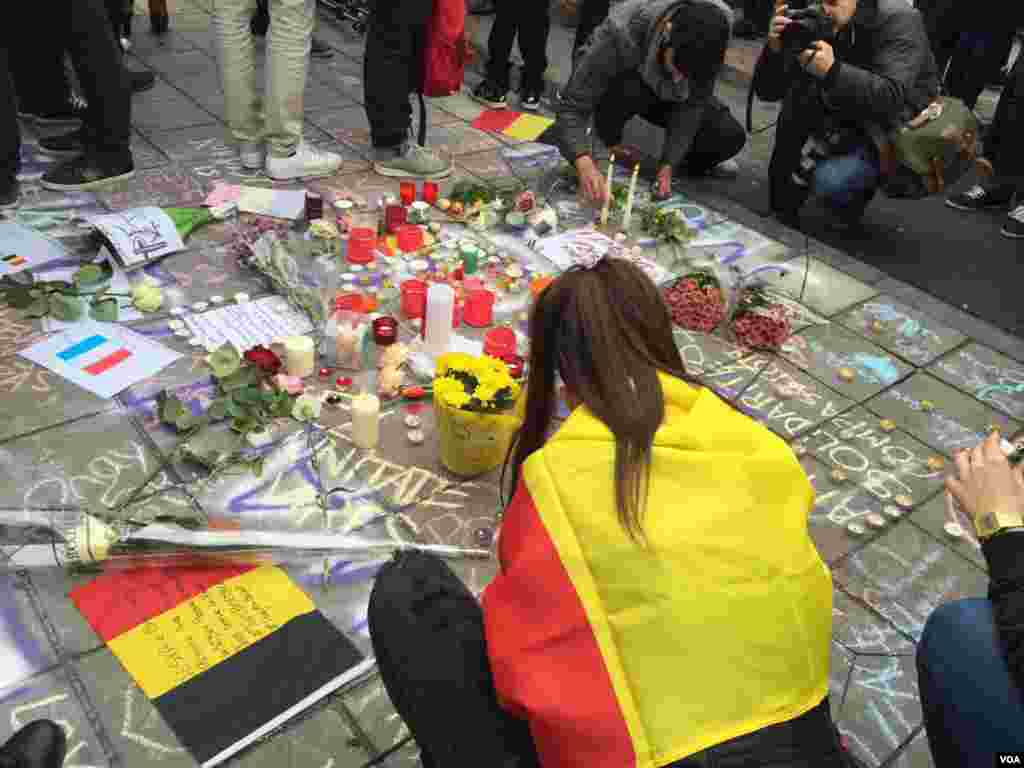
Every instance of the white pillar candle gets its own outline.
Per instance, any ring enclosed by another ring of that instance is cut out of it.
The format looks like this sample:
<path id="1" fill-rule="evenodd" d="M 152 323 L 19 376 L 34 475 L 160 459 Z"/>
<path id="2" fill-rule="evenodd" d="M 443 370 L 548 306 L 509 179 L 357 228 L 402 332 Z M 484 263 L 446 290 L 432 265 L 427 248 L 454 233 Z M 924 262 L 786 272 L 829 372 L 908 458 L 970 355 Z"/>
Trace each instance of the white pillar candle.
<path id="1" fill-rule="evenodd" d="M 630 226 L 636 188 L 640 164 L 636 164 L 633 172 L 628 190 L 628 194 L 627 198 L 626 207 L 623 219 L 622 230 L 628 233 Z"/>
<path id="2" fill-rule="evenodd" d="M 433 356 L 441 355 L 448 350 L 452 331 L 455 296 L 454 290 L 450 285 L 439 283 L 432 283 L 428 289 L 425 319 L 425 345 L 427 353 Z"/>
<path id="3" fill-rule="evenodd" d="M 365 449 L 372 449 L 376 447 L 379 437 L 380 400 L 376 396 L 363 393 L 354 398 L 351 405 L 352 433 L 353 442 L 359 447 Z"/>
<path id="4" fill-rule="evenodd" d="M 288 375 L 303 378 L 307 377 L 313 374 L 315 367 L 315 349 L 313 340 L 305 336 L 295 336 L 285 339 L 284 344 L 285 348 L 286 368 Z"/>
<path id="5" fill-rule="evenodd" d="M 615 160 L 614 153 L 610 157 L 607 174 L 607 196 L 602 209 L 601 218 L 601 225 L 606 226 L 608 221 L 612 196 L 613 171 Z"/>

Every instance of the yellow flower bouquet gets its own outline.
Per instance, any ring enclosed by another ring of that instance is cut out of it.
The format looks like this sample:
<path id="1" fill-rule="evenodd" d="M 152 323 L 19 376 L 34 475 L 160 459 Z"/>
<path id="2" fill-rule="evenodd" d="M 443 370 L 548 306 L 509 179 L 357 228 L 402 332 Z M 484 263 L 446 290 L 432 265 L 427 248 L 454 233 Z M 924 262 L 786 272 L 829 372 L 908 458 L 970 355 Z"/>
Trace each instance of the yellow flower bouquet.
<path id="1" fill-rule="evenodd" d="M 522 408 L 521 387 L 512 377 L 504 361 L 488 356 L 476 357 L 461 353 L 449 353 L 438 358 L 433 386 L 434 407 L 440 439 L 441 461 L 448 470 L 462 477 L 475 477 L 493 470 L 503 462 L 514 435 L 522 423 Z"/>

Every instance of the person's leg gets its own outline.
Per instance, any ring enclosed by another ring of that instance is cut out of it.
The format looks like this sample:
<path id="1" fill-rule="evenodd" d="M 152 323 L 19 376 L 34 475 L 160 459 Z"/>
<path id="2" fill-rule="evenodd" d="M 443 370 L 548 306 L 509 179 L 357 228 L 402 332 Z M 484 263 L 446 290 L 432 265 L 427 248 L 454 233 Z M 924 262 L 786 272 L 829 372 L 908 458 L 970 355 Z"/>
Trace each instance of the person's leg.
<path id="1" fill-rule="evenodd" d="M 374 169 L 378 174 L 397 177 L 442 178 L 451 174 L 452 164 L 410 140 L 411 116 L 410 94 L 418 89 L 422 70 L 422 49 L 427 24 L 433 9 L 431 0 L 378 0 L 373 6 L 368 27 L 364 58 L 364 83 L 367 96 L 365 107 L 371 131 L 371 140 L 375 156 Z"/>
<path id="2" fill-rule="evenodd" d="M 957 45 L 962 28 L 959 23 L 957 4 L 960 0 L 933 0 L 921 11 L 940 78 L 943 76 Z"/>
<path id="3" fill-rule="evenodd" d="M 254 170 L 263 167 L 263 146 L 265 131 L 262 101 L 257 91 L 255 51 L 249 27 L 250 19 L 256 8 L 256 0 L 213 0 L 213 26 L 217 37 L 221 82 L 224 93 L 225 118 L 231 137 L 239 146 L 242 162 L 247 169 Z"/>
<path id="4" fill-rule="evenodd" d="M 962 100 L 969 109 L 975 109 L 980 95 L 1007 57 L 1013 41 L 1014 32 L 1002 30 L 998 31 L 968 32 L 963 34 L 951 62 L 946 81 L 948 94 Z"/>
<path id="5" fill-rule="evenodd" d="M 7 37 L 5 34 L 0 41 L 0 209 L 16 205 L 19 199 L 17 176 L 20 165 L 20 156 L 21 140 L 14 89 L 14 85 L 9 66 L 9 48 L 7 44 Z"/>
<path id="6" fill-rule="evenodd" d="M 476 599 L 442 560 L 425 552 L 400 553 L 378 573 L 369 601 L 368 622 L 375 656 L 384 686 L 395 708 L 419 746 L 425 766 L 492 766 L 496 768 L 537 768 L 539 764 L 527 724 L 505 713 L 498 703 L 488 659 L 482 611 Z M 453 722 L 458 722 L 458 735 L 452 729 Z"/>
<path id="7" fill-rule="evenodd" d="M 549 2 L 545 0 L 518 0 L 521 4 L 519 11 L 521 18 L 526 19 L 527 23 L 519 25 L 518 35 L 519 47 L 524 59 L 524 64 L 520 86 L 520 93 L 522 97 L 522 106 L 532 109 L 539 107 L 539 97 L 544 93 L 544 77 L 548 64 L 547 47 L 550 28 Z"/>
<path id="8" fill-rule="evenodd" d="M 58 34 L 15 34 L 9 36 L 10 70 L 17 96 L 18 112 L 20 117 L 33 120 L 42 125 L 78 125 L 84 115 L 84 105 L 77 106 L 72 97 L 71 85 L 65 68 L 63 40 Z M 53 23 L 50 15 L 53 11 L 50 5 L 45 3 L 26 3 L 19 6 L 23 29 L 48 29 Z"/>
<path id="9" fill-rule="evenodd" d="M 813 180 L 813 192 L 822 198 L 826 205 L 846 223 L 851 224 L 860 219 L 877 190 L 880 177 L 880 163 L 878 153 L 873 144 L 868 142 L 858 146 L 851 152 L 820 161 L 815 170 Z"/>
<path id="10" fill-rule="evenodd" d="M 575 34 L 572 52 L 572 61 L 575 62 L 582 47 L 586 44 L 594 30 L 607 18 L 610 10 L 610 0 L 581 0 L 579 19 Z"/>
<path id="11" fill-rule="evenodd" d="M 699 128 L 690 152 L 684 157 L 682 170 L 687 174 L 699 176 L 711 172 L 715 167 L 739 154 L 745 145 L 747 137 L 743 126 L 731 113 L 727 105 L 714 100 L 707 110 Z"/>
<path id="12" fill-rule="evenodd" d="M 47 188 L 66 191 L 88 189 L 114 181 L 128 178 L 135 173 L 131 150 L 131 94 L 127 73 L 121 61 L 122 53 L 102 0 L 66 0 L 53 10 L 64 15 L 68 51 L 87 104 L 81 135 L 84 154 L 54 168 L 42 176 L 41 185 Z"/>
<path id="13" fill-rule="evenodd" d="M 1024 693 L 1014 685 L 1002 650 L 989 599 L 977 598 L 956 601 L 942 605 L 933 612 L 926 622 L 916 653 L 920 695 L 926 731 L 936 768 L 957 768 L 992 764 L 995 750 L 1024 750 Z"/>
<path id="14" fill-rule="evenodd" d="M 486 78 L 502 95 L 510 89 L 510 58 L 517 31 L 520 37 L 520 47 L 522 43 L 522 26 L 519 21 L 523 17 L 522 0 L 497 0 L 494 20 L 488 39 L 488 59 L 486 67 Z M 526 26 L 533 22 L 531 18 Z"/>
<path id="15" fill-rule="evenodd" d="M 51 720 L 36 720 L 23 726 L 6 742 L 0 746 L 0 764 L 17 766 L 19 768 L 55 768 L 64 764 L 66 753 L 67 741 L 65 733 L 61 726 Z"/>

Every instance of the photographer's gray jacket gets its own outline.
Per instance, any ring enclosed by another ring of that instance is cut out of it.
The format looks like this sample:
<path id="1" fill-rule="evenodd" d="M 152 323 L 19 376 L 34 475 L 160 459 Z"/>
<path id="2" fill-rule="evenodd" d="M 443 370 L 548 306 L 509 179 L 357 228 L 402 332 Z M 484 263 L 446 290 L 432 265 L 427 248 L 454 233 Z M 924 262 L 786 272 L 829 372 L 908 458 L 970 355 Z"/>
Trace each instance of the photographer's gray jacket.
<path id="1" fill-rule="evenodd" d="M 823 81 L 803 72 L 794 55 L 773 52 L 766 46 L 756 68 L 752 86 L 757 97 L 768 102 L 783 100 L 769 174 L 772 182 L 773 208 L 785 207 L 789 176 L 797 166 L 806 139 L 827 124 L 840 128 L 849 136 L 859 135 L 872 141 L 881 149 L 887 141 L 890 132 L 919 114 L 940 91 L 937 70 L 921 15 L 904 0 L 859 0 L 857 11 L 850 24 L 833 44 L 836 62 L 834 71 Z"/>
<path id="2" fill-rule="evenodd" d="M 613 79 L 626 72 L 639 71 L 643 79 L 662 100 L 674 104 L 667 124 L 661 164 L 678 165 L 691 148 L 706 107 L 713 97 L 715 82 L 695 83 L 686 78 L 677 83 L 667 75 L 657 58 L 657 52 L 666 36 L 661 23 L 683 5 L 705 3 L 720 8 L 727 18 L 731 29 L 733 18 L 732 9 L 721 0 L 626 0 L 612 6 L 609 16 L 594 32 L 580 55 L 574 74 L 566 86 L 556 107 L 557 119 L 556 133 L 559 149 L 569 162 L 591 151 L 590 125 L 593 114 Z"/>

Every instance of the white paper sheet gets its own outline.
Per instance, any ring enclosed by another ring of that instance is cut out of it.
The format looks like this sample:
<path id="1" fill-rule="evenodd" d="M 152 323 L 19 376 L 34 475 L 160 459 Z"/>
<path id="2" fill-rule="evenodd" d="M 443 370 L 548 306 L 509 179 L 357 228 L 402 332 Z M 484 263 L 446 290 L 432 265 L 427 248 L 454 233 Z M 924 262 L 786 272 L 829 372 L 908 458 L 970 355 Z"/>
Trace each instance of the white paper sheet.
<path id="1" fill-rule="evenodd" d="M 31 268 L 36 268 L 47 262 L 70 258 L 69 253 L 58 241 L 45 237 L 34 230 L 17 223 L 9 221 L 0 221 L 0 277 L 16 273 Z"/>
<path id="2" fill-rule="evenodd" d="M 290 220 L 295 220 L 303 216 L 305 205 L 305 192 L 301 190 L 291 190 L 269 189 L 243 186 L 237 200 L 238 209 L 243 212 Z"/>
<path id="3" fill-rule="evenodd" d="M 161 344 L 119 325 L 88 320 L 81 322 L 42 341 L 19 353 L 23 357 L 60 375 L 97 396 L 108 399 L 139 382 L 151 377 L 182 356 Z"/>
<path id="4" fill-rule="evenodd" d="M 276 295 L 248 302 L 226 306 L 200 314 L 189 315 L 183 318 L 187 327 L 206 350 L 211 352 L 226 343 L 230 343 L 241 354 L 257 345 L 267 345 L 279 338 L 310 333 L 314 328 L 306 316 L 294 308 L 282 297 Z"/>
<path id="5" fill-rule="evenodd" d="M 601 257 L 617 246 L 616 242 L 600 232 L 586 228 L 569 230 L 560 234 L 540 239 L 536 247 L 542 256 L 561 270 L 565 270 L 589 256 Z M 671 273 L 647 257 L 640 255 L 627 258 L 642 269 L 656 284 L 660 284 L 671 278 Z"/>
<path id="6" fill-rule="evenodd" d="M 126 267 L 140 266 L 167 255 L 184 250 L 184 244 L 173 221 L 159 208 L 150 206 L 129 209 L 115 213 L 88 217 L 89 223 L 107 237 L 117 251 L 117 255 Z"/>

